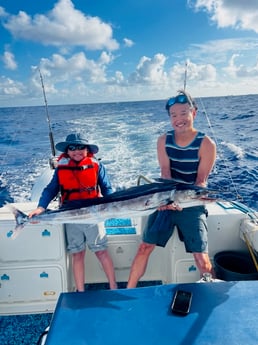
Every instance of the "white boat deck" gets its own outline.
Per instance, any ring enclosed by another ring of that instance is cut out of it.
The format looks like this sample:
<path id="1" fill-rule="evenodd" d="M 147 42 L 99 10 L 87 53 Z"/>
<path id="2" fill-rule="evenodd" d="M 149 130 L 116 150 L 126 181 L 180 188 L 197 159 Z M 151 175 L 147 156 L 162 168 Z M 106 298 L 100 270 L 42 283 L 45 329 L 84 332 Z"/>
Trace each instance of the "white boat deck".
<path id="1" fill-rule="evenodd" d="M 18 237 L 14 240 L 10 237 L 10 233 L 15 227 L 14 217 L 6 205 L 0 209 L 0 314 L 11 314 L 53 311 L 60 293 L 74 290 L 74 285 L 69 257 L 66 253 L 66 248 L 63 224 L 56 225 L 43 223 L 32 224 L 26 225 Z M 192 254 L 186 253 L 183 242 L 179 238 L 176 230 L 164 249 L 156 247 L 151 256 L 147 270 L 142 280 L 148 281 L 159 280 L 165 284 L 176 283 L 191 283 L 199 280 L 200 274 L 195 264 Z M 240 209 L 230 203 L 213 203 L 208 205 L 209 253 L 211 261 L 216 253 L 230 250 L 247 252 L 248 248 L 242 238 L 240 228 L 244 220 L 248 220 L 248 216 Z M 101 229 L 108 232 L 109 248 L 114 264 L 118 282 L 127 282 L 131 265 L 141 239 L 142 230 L 147 218 L 128 219 L 131 223 L 125 224 L 118 221 L 117 226 L 112 226 L 108 223 L 99 224 Z M 87 250 L 86 257 L 86 277 L 87 283 L 101 283 L 107 281 L 104 273 L 97 259 L 93 253 Z M 35 202 L 13 204 L 21 210 L 27 213 L 37 207 Z M 252 241 L 257 238 L 258 225 L 251 225 Z"/>

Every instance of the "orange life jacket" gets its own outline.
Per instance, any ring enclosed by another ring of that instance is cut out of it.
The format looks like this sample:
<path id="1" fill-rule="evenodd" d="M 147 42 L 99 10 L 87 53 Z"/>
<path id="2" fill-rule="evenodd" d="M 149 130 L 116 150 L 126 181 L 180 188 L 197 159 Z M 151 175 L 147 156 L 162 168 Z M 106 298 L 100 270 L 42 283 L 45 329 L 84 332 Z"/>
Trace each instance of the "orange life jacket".
<path id="1" fill-rule="evenodd" d="M 61 203 L 68 200 L 83 199 L 87 199 L 91 198 L 100 197 L 99 189 L 97 183 L 98 179 L 98 175 L 99 165 L 97 160 L 91 155 L 84 158 L 84 159 L 77 163 L 73 160 L 69 158 L 68 154 L 62 154 L 58 159 L 57 172 L 60 186 L 61 198 Z"/>

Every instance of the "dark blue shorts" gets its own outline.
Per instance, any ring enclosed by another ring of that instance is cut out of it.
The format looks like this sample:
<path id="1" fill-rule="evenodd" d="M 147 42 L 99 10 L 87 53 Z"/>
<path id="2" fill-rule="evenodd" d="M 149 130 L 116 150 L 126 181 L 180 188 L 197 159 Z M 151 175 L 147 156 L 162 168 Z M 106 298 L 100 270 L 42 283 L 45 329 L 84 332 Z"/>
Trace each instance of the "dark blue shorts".
<path id="1" fill-rule="evenodd" d="M 147 243 L 154 244 L 158 246 L 164 247 L 173 233 L 175 226 L 178 228 L 180 239 L 184 241 L 186 252 L 201 253 L 208 253 L 208 231 L 206 217 L 207 219 L 207 209 L 203 206 L 196 206 L 194 207 L 185 208 L 181 211 L 174 211 L 170 210 L 162 211 L 156 211 L 152 214 L 149 217 L 143 233 L 143 241 Z"/>

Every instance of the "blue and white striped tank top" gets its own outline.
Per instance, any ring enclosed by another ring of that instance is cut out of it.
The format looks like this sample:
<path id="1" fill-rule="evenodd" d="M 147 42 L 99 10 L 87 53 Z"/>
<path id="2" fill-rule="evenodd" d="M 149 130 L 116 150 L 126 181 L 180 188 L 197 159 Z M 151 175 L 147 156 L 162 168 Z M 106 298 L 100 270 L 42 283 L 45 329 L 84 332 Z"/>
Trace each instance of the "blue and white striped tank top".
<path id="1" fill-rule="evenodd" d="M 198 154 L 202 141 L 206 134 L 198 132 L 194 139 L 189 145 L 184 147 L 178 146 L 175 142 L 174 134 L 174 130 L 172 130 L 167 132 L 165 148 L 166 148 L 166 152 L 170 160 L 171 175 L 173 179 L 177 181 L 191 184 L 195 183 L 199 164 L 199 159 Z"/>

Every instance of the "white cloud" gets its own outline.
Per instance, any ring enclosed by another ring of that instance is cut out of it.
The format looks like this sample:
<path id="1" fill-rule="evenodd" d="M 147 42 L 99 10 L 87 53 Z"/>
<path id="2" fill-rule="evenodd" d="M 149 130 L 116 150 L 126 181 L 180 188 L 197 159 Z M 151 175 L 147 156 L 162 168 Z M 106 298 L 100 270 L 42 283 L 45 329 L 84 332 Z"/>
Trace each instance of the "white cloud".
<path id="1" fill-rule="evenodd" d="M 38 14 L 31 18 L 25 11 L 21 11 L 16 15 L 8 16 L 4 24 L 5 28 L 11 32 L 16 38 L 39 42 L 46 45 L 51 45 L 60 47 L 67 46 L 82 46 L 92 50 L 103 49 L 114 50 L 119 48 L 119 44 L 112 36 L 113 33 L 110 24 L 105 23 L 99 18 L 86 15 L 82 12 L 75 9 L 71 0 L 59 0 L 51 11 L 46 15 Z"/>
<path id="2" fill-rule="evenodd" d="M 12 96 L 21 95 L 24 91 L 24 87 L 22 83 L 15 81 L 9 78 L 3 77 L 0 78 L 0 83 L 1 95 L 5 95 Z"/>
<path id="3" fill-rule="evenodd" d="M 135 43 L 131 40 L 127 38 L 124 38 L 123 41 L 125 46 L 128 47 L 132 47 L 134 44 Z"/>
<path id="4" fill-rule="evenodd" d="M 209 41 L 202 43 L 197 43 L 191 44 L 188 49 L 182 53 L 177 55 L 178 60 L 180 61 L 186 56 L 191 58 L 191 60 L 198 64 L 204 65 L 209 64 L 216 66 L 219 75 L 219 69 L 225 67 L 233 54 L 238 54 L 241 52 L 242 59 L 246 64 L 251 63 L 252 59 L 256 59 L 258 48 L 258 38 L 245 38 L 225 39 Z"/>
<path id="5" fill-rule="evenodd" d="M 252 66 L 251 67 L 246 65 L 241 64 L 237 65 L 237 59 L 241 56 L 238 54 L 234 54 L 231 58 L 229 62 L 228 66 L 223 69 L 228 75 L 234 78 L 238 78 L 251 80 L 258 76 L 258 57 L 256 63 Z"/>
<path id="6" fill-rule="evenodd" d="M 8 16 L 8 15 L 4 8 L 0 6 L 0 17 L 4 17 Z"/>
<path id="7" fill-rule="evenodd" d="M 80 90 L 83 90 L 91 85 L 100 83 L 103 84 L 107 83 L 106 70 L 107 65 L 111 63 L 113 59 L 112 55 L 105 52 L 101 53 L 99 58 L 95 61 L 87 58 L 83 51 L 66 58 L 59 54 L 53 54 L 51 58 L 42 58 L 40 62 L 39 67 L 43 76 L 46 81 L 46 88 L 49 93 L 55 94 L 59 88 L 65 90 L 69 88 L 74 91 L 78 85 Z M 37 89 L 41 89 L 38 73 L 35 67 L 32 67 L 33 74 L 32 83 Z"/>
<path id="8" fill-rule="evenodd" d="M 209 64 L 198 64 L 194 63 L 189 60 L 187 62 L 187 80 L 188 82 L 192 81 L 196 82 L 201 81 L 212 81 L 216 80 L 217 72 L 216 74 L 216 69 L 213 65 Z M 184 79 L 186 70 L 186 66 L 181 64 L 175 64 L 171 69 L 169 74 L 171 79 L 174 78 L 179 81 L 185 80 Z"/>
<path id="9" fill-rule="evenodd" d="M 2 59 L 4 63 L 6 69 L 13 70 L 17 69 L 17 64 L 15 60 L 14 54 L 13 54 L 10 52 L 9 51 L 5 51 L 3 56 Z"/>
<path id="10" fill-rule="evenodd" d="M 117 83 L 121 83 L 124 82 L 124 77 L 122 73 L 123 72 L 117 71 L 115 74 L 115 78 Z"/>
<path id="11" fill-rule="evenodd" d="M 220 52 L 231 51 L 248 51 L 252 49 L 257 49 L 258 47 L 258 40 L 256 39 L 247 38 L 241 39 L 242 38 L 238 38 L 234 39 L 224 39 L 209 41 L 203 44 L 197 45 L 192 45 L 198 47 L 202 50 L 202 53 L 206 52 L 208 54 L 214 54 L 217 52 L 222 53 Z"/>
<path id="12" fill-rule="evenodd" d="M 203 10 L 207 12 L 210 16 L 211 20 L 216 23 L 219 28 L 231 27 L 237 29 L 246 30 L 250 30 L 254 31 L 258 34 L 258 11 L 257 0 L 188 0 L 189 5 L 194 8 L 198 11 Z"/>
<path id="13" fill-rule="evenodd" d="M 104 52 L 99 57 L 96 61 L 88 59 L 83 52 L 72 55 L 69 59 L 56 53 L 49 59 L 42 59 L 40 63 L 40 68 L 46 81 L 46 89 L 49 96 L 54 95 L 60 98 L 64 97 L 63 103 L 66 97 L 74 100 L 89 94 L 93 97 L 97 95 L 100 91 L 107 100 L 115 95 L 125 99 L 130 95 L 132 99 L 138 99 L 143 93 L 154 99 L 164 98 L 183 86 L 185 73 L 185 63 L 175 63 L 170 67 L 165 65 L 168 61 L 166 56 L 160 53 L 151 57 L 143 56 L 135 68 L 135 71 L 126 76 L 120 71 L 115 71 L 113 75 L 108 76 L 106 70 L 108 66 L 113 60 L 113 56 Z M 218 74 L 215 65 L 208 63 L 195 63 L 188 59 L 187 64 L 187 88 L 201 92 L 212 93 L 219 84 L 222 87 L 224 81 Z M 33 83 L 37 88 L 38 92 L 42 91 L 37 72 L 34 73 L 33 79 Z M 225 69 L 225 80 L 227 80 L 226 75 L 232 78 L 233 72 Z M 237 70 L 236 65 L 233 69 Z"/>
<path id="14" fill-rule="evenodd" d="M 167 59 L 163 54 L 158 53 L 152 58 L 151 58 L 144 56 L 141 58 L 136 68 L 135 72 L 131 74 L 130 78 L 131 82 L 136 83 L 159 84 L 166 82 L 167 82 L 167 75 L 165 71 L 164 70 L 164 66 Z"/>
<path id="15" fill-rule="evenodd" d="M 102 52 L 99 59 L 99 63 L 103 65 L 105 64 L 109 64 L 113 61 L 114 57 L 113 58 L 112 54 L 106 52 Z"/>

